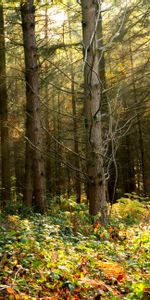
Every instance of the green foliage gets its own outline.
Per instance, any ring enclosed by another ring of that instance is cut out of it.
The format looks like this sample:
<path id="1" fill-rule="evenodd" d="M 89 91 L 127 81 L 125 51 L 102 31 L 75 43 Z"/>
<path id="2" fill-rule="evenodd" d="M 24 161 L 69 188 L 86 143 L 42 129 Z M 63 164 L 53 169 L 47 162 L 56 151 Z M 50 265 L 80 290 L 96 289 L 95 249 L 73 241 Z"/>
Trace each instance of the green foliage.
<path id="1" fill-rule="evenodd" d="M 118 204 L 115 204 L 114 207 L 114 213 L 116 212 L 126 223 L 131 224 L 137 223 L 140 222 L 141 218 L 142 215 L 145 209 L 144 208 L 144 204 L 139 201 L 140 197 L 139 197 L 135 194 L 127 194 L 125 195 L 129 197 L 127 198 L 123 197 L 117 200 Z"/>
<path id="2" fill-rule="evenodd" d="M 125 200 L 121 200 L 116 204 L 118 213 L 116 219 L 113 216 L 113 225 L 111 222 L 106 230 L 98 223 L 93 226 L 87 212 L 85 204 L 77 204 L 71 199 L 67 211 L 61 209 L 49 210 L 48 216 L 43 216 L 39 214 L 31 214 L 26 218 L 22 219 L 19 215 L 6 215 L 0 217 L 0 257 L 1 261 L 0 270 L 0 297 L 3 299 L 46 299 L 46 298 L 58 300 L 64 299 L 73 300 L 98 298 L 115 300 L 120 299 L 128 300 L 139 299 L 148 299 L 149 287 L 149 269 L 150 253 L 149 228 L 148 224 L 143 221 L 139 225 L 135 224 L 129 226 L 124 221 L 124 216 L 119 215 L 122 211 L 122 204 L 125 208 Z M 131 210 L 131 203 L 127 201 L 126 214 Z M 135 219 L 135 204 L 132 212 Z M 143 214 L 147 215 L 147 209 L 142 210 Z"/>
<path id="3" fill-rule="evenodd" d="M 4 210 L 4 213 L 10 215 L 19 215 L 21 217 L 25 217 L 30 216 L 31 213 L 32 215 L 32 209 L 29 207 L 28 207 L 20 202 L 19 201 L 17 202 L 9 202 L 6 206 Z"/>
<path id="4" fill-rule="evenodd" d="M 149 202 L 150 199 L 147 197 L 145 197 L 141 196 L 134 192 L 130 193 L 125 193 L 125 196 L 130 199 L 133 200 L 138 200 L 140 202 L 144 202 L 145 203 Z"/>
<path id="5" fill-rule="evenodd" d="M 135 298 L 135 296 L 137 300 L 139 299 L 143 299 L 144 294 L 144 292 L 147 286 L 145 283 L 141 282 L 139 278 L 139 282 L 134 283 L 134 282 L 132 283 L 130 287 L 131 291 L 126 297 L 123 297 L 123 300 L 134 300 Z M 145 297 L 144 299 L 147 299 L 148 300 L 148 297 Z"/>

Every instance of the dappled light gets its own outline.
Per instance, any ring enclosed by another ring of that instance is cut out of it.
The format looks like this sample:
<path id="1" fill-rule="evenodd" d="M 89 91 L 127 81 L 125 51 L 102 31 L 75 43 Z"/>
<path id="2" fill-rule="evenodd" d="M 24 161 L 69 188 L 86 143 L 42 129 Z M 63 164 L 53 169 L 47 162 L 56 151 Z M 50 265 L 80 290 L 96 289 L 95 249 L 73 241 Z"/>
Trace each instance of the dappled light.
<path id="1" fill-rule="evenodd" d="M 0 300 L 150 300 L 150 98 L 149 72 L 150 68 L 149 46 L 149 0 L 0 0 L 0 7 Z"/>

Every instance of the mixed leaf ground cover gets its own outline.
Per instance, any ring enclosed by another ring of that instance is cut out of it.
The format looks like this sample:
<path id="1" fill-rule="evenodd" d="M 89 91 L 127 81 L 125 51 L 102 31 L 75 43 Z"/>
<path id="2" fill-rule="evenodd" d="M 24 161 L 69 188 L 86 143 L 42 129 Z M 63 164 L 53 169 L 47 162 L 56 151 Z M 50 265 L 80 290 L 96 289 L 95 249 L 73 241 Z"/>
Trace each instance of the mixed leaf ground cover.
<path id="1" fill-rule="evenodd" d="M 18 300 L 35 299 L 68 300 L 89 299 L 125 299 L 139 299 L 146 300 L 150 299 L 150 251 L 149 222 L 150 212 L 149 205 L 142 204 L 136 200 L 122 199 L 119 203 L 114 205 L 111 220 L 107 229 L 101 228 L 98 222 L 92 223 L 89 217 L 84 204 L 76 205 L 72 200 L 68 209 L 64 208 L 60 209 L 50 210 L 48 215 L 33 214 L 29 217 L 22 217 L 16 214 L 10 215 L 2 215 L 0 221 L 0 299 L 14 299 Z"/>

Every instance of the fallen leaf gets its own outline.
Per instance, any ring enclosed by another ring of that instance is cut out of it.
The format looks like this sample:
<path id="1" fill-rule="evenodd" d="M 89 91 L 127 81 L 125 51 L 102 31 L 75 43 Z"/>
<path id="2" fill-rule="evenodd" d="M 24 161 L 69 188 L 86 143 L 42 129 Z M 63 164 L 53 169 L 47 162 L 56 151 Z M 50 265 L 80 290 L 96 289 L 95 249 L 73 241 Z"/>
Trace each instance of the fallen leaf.
<path id="1" fill-rule="evenodd" d="M 114 295 L 118 295 L 119 294 L 117 290 L 112 289 L 110 286 L 106 285 L 103 281 L 91 279 L 89 278 L 83 278 L 78 280 L 79 284 L 83 285 L 86 284 L 92 287 L 100 288 L 102 290 L 106 292 L 110 292 Z"/>
<path id="2" fill-rule="evenodd" d="M 98 264 L 102 270 L 105 276 L 106 277 L 111 280 L 114 279 L 112 280 L 116 279 L 118 281 L 123 281 L 127 279 L 127 275 L 126 275 L 125 271 L 122 266 L 121 266 L 117 263 L 114 264 L 106 262 L 98 262 Z"/>
<path id="3" fill-rule="evenodd" d="M 9 294 L 15 294 L 14 288 L 13 290 L 11 287 L 7 287 L 6 289 Z"/>

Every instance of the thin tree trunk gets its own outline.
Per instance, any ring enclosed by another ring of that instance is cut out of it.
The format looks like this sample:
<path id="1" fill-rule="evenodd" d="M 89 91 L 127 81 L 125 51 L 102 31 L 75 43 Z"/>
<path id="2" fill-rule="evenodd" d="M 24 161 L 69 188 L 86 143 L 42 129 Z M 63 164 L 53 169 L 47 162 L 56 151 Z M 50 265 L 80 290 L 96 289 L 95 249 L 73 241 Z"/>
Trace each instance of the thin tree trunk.
<path id="1" fill-rule="evenodd" d="M 76 105 L 75 86 L 75 76 L 74 71 L 73 60 L 72 49 L 70 49 L 69 54 L 71 63 L 70 65 L 71 81 L 71 85 L 72 99 L 71 97 L 72 103 L 73 122 L 73 129 L 74 147 L 74 152 L 78 154 L 79 152 L 78 132 L 77 119 L 77 109 Z M 80 180 L 79 173 L 78 171 L 75 172 L 75 177 L 74 188 L 76 195 L 76 199 L 77 203 L 80 203 L 81 201 L 81 184 Z M 80 169 L 80 161 L 79 156 L 75 155 L 74 156 L 74 163 L 76 170 L 81 170 Z M 68 18 L 69 36 L 69 41 L 71 45 L 72 43 L 71 24 L 69 15 L 68 13 Z M 68 5 L 69 7 L 69 3 L 68 1 Z"/>
<path id="2" fill-rule="evenodd" d="M 73 70 L 71 70 L 71 84 L 72 98 L 72 102 L 73 120 L 73 125 L 74 143 L 74 152 L 78 154 L 79 152 L 78 136 L 77 129 L 77 123 L 76 116 L 77 118 L 76 109 L 76 105 L 75 92 L 74 81 L 74 77 Z M 75 181 L 75 185 L 76 197 L 77 203 L 80 203 L 81 201 L 81 184 L 79 176 L 79 172 L 77 170 L 76 172 Z M 74 158 L 74 164 L 76 169 L 79 170 L 80 170 L 80 163 L 79 156 L 75 155 Z"/>
<path id="3" fill-rule="evenodd" d="M 105 139 L 106 134 L 109 130 L 109 120 L 110 116 L 109 115 L 110 113 L 108 107 L 108 103 L 106 91 L 105 91 L 107 87 L 106 80 L 105 62 L 105 58 L 103 48 L 103 33 L 102 14 L 100 10 L 97 32 L 98 43 L 99 53 L 99 74 L 101 89 L 101 111 L 104 116 L 105 116 L 105 120 L 103 122 L 102 135 Z M 117 179 L 117 174 L 115 158 L 115 153 L 113 153 L 113 143 L 112 139 L 109 143 L 108 141 L 109 145 L 107 155 L 110 160 L 112 157 L 112 163 L 110 164 L 109 173 L 109 178 L 107 184 L 107 197 L 112 206 L 114 201 L 116 189 Z M 109 161 L 106 162 L 109 163 Z"/>
<path id="4" fill-rule="evenodd" d="M 46 176 L 46 191 L 49 193 L 51 193 L 52 184 L 51 183 L 51 158 L 49 152 L 50 152 L 50 148 L 51 140 L 49 132 L 49 110 L 47 109 L 49 106 L 49 97 L 48 84 L 45 83 L 44 95 L 45 103 L 45 125 L 47 132 L 46 131 L 45 141 L 45 145 L 46 153 L 48 153 L 45 164 Z M 48 42 L 48 8 L 46 5 L 45 12 L 45 26 L 44 31 L 45 36 L 44 38 L 46 45 Z M 45 79 L 48 74 L 48 62 L 49 61 L 45 60 L 44 67 Z M 46 4 L 48 5 L 47 1 Z"/>
<path id="5" fill-rule="evenodd" d="M 145 197 L 146 195 L 146 182 L 145 165 L 145 160 L 144 145 L 142 129 L 141 121 L 139 116 L 137 114 L 137 127 L 138 131 L 139 147 L 141 159 L 141 169 L 143 185 L 143 190 Z M 132 79 L 133 91 L 134 99 L 136 106 L 138 105 L 137 96 L 135 81 L 134 70 L 134 65 L 133 60 L 132 49 L 130 45 L 130 53 L 131 71 Z"/>
<path id="6" fill-rule="evenodd" d="M 67 166 L 66 170 L 67 172 L 67 190 L 66 188 L 67 192 L 67 194 L 68 200 L 70 198 L 71 194 L 71 179 L 70 174 L 70 170 Z"/>
<path id="7" fill-rule="evenodd" d="M 37 54 L 35 35 L 35 8 L 33 4 L 34 0 L 27 0 L 21 3 L 21 13 L 22 21 L 23 37 L 25 60 L 26 86 L 26 97 L 27 101 L 26 110 L 27 115 L 26 116 L 26 153 L 25 176 L 25 184 L 24 199 L 27 205 L 31 205 L 33 198 L 35 207 L 39 212 L 44 213 L 46 208 L 45 205 L 45 198 L 46 194 L 45 187 L 44 161 L 42 151 L 42 136 L 40 118 L 40 101 L 38 93 L 38 83 L 39 79 L 38 75 Z"/>
<path id="8" fill-rule="evenodd" d="M 61 182 L 62 180 L 62 176 L 61 163 L 62 162 L 58 161 L 58 157 L 57 156 L 56 171 L 56 193 L 58 197 L 59 198 L 60 198 L 62 190 L 62 186 Z M 61 138 L 61 129 L 62 125 L 60 119 L 61 121 L 60 116 L 60 94 L 58 94 L 57 101 L 58 112 L 57 117 L 57 138 L 59 142 Z M 62 152 L 62 150 L 61 146 L 57 143 L 56 144 L 56 153 L 59 153 L 60 156 Z"/>
<path id="9" fill-rule="evenodd" d="M 16 183 L 16 194 L 17 196 L 23 194 L 24 178 L 24 167 L 23 150 L 22 151 L 23 143 L 23 137 L 17 137 L 19 138 L 14 139 L 13 143 L 14 159 L 15 175 Z"/>
<path id="10" fill-rule="evenodd" d="M 121 149 L 122 155 L 123 153 L 122 173 L 123 180 L 124 192 L 128 193 L 135 192 L 136 190 L 135 173 L 134 169 L 136 168 L 134 166 L 135 162 L 134 157 L 132 157 L 133 150 L 132 147 L 132 139 L 131 132 L 129 132 L 125 137 L 123 140 L 125 144 L 123 144 L 123 146 Z M 122 93 L 123 105 L 126 110 L 128 109 L 128 107 L 126 99 L 127 99 L 126 90 L 123 90 Z M 122 55 L 121 60 L 123 67 L 125 67 L 125 63 L 124 59 L 125 55 L 124 53 L 124 49 L 122 49 Z M 124 74 L 122 79 L 123 80 L 124 78 Z"/>
<path id="11" fill-rule="evenodd" d="M 3 6 L 4 5 L 0 4 L 0 118 L 1 140 L 1 175 L 2 187 L 1 185 L 2 191 L 2 206 L 4 207 L 11 199 L 11 193 L 10 172 L 10 166 L 9 147 L 9 141 L 8 120 L 8 114 L 7 99 L 7 95 L 6 74 L 6 65 L 5 50 L 5 46 L 4 25 Z"/>
<path id="12" fill-rule="evenodd" d="M 87 171 L 89 180 L 88 181 L 89 211 L 91 215 L 96 215 L 99 211 L 101 214 L 101 223 L 106 226 L 107 222 L 107 212 L 106 191 L 106 187 L 102 153 L 103 149 L 102 138 L 101 110 L 101 90 L 99 74 L 99 54 L 97 38 L 97 33 L 96 35 L 98 18 L 99 18 L 97 11 L 97 4 L 92 0 L 81 0 L 82 10 L 82 19 L 83 34 L 84 54 L 84 77 L 85 99 L 85 111 L 86 121 L 88 133 L 88 154 Z"/>
<path id="13" fill-rule="evenodd" d="M 58 163 L 57 148 L 57 144 L 55 140 L 54 142 L 54 161 L 53 176 L 53 183 L 52 188 L 53 196 L 56 196 L 57 185 L 56 183 L 57 173 Z M 55 105 L 54 96 L 52 97 L 52 101 L 53 117 L 53 134 L 55 138 L 57 138 L 56 127 L 56 118 Z"/>
<path id="14" fill-rule="evenodd" d="M 24 139 L 22 135 L 21 133 L 21 135 L 17 135 L 13 136 L 13 144 L 14 162 L 15 180 L 16 194 L 17 198 L 23 195 L 24 177 Z M 14 114 L 15 120 L 16 118 L 19 123 L 19 121 L 22 122 L 22 120 L 19 120 L 20 111 L 19 102 L 20 98 L 19 97 L 20 94 L 19 87 L 18 79 L 16 79 L 14 84 L 15 86 L 15 95 L 16 103 L 15 116 Z M 15 64 L 17 69 L 17 61 Z"/>

